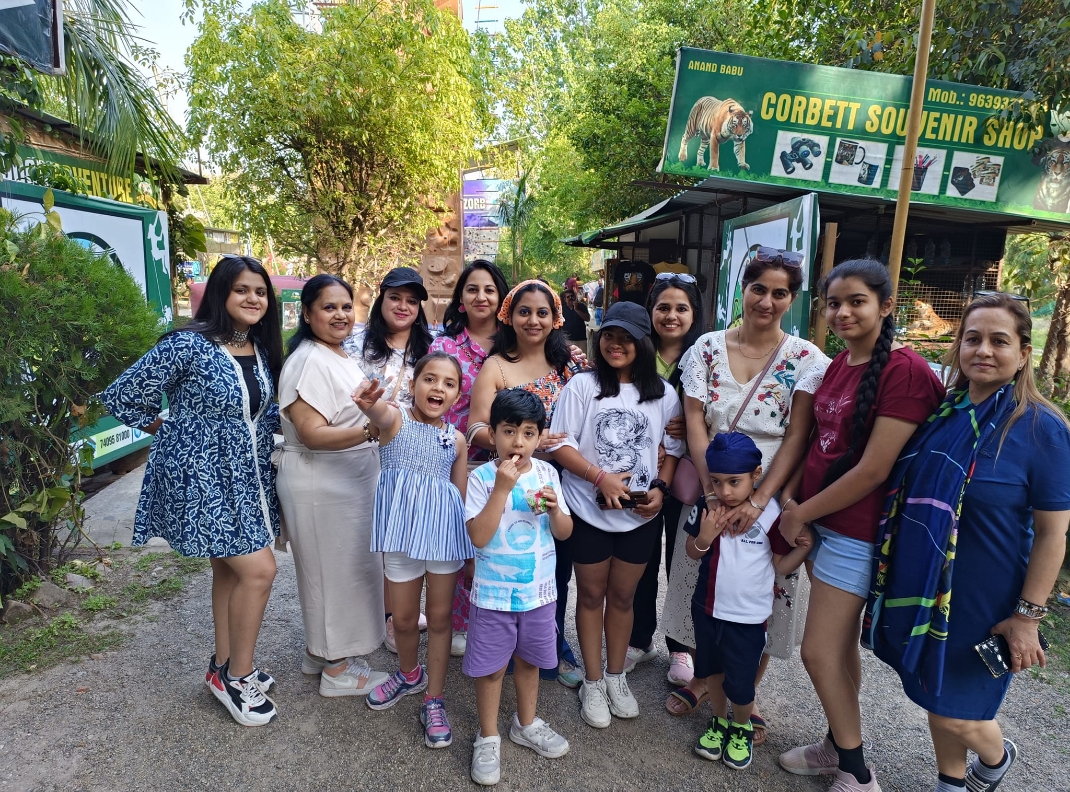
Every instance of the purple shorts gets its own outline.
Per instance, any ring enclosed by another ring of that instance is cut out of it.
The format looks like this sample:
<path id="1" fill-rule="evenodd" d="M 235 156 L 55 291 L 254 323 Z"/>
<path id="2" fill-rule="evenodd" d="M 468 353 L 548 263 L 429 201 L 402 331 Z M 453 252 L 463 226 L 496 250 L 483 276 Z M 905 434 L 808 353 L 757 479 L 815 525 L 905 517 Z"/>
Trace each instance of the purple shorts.
<path id="1" fill-rule="evenodd" d="M 505 668 L 514 653 L 524 661 L 539 668 L 555 668 L 558 663 L 557 648 L 556 603 L 550 603 L 529 611 L 521 612 L 504 612 L 485 609 L 471 605 L 466 649 L 461 668 L 465 675 L 475 678 L 489 676 Z"/>

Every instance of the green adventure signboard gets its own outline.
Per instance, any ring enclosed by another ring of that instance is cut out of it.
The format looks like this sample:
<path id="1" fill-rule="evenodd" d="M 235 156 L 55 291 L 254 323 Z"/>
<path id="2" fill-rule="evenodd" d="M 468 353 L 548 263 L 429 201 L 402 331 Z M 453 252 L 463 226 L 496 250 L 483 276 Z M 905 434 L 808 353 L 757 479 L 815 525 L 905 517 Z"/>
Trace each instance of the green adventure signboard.
<path id="1" fill-rule="evenodd" d="M 711 176 L 819 191 L 895 199 L 899 185 L 912 77 L 780 61 L 682 47 L 678 52 L 677 70 L 660 172 L 705 178 Z M 1020 99 L 1017 93 L 946 82 L 927 80 L 920 138 L 912 172 L 912 201 L 1070 223 L 1070 114 L 1052 115 L 1050 129 L 1004 118 Z"/>

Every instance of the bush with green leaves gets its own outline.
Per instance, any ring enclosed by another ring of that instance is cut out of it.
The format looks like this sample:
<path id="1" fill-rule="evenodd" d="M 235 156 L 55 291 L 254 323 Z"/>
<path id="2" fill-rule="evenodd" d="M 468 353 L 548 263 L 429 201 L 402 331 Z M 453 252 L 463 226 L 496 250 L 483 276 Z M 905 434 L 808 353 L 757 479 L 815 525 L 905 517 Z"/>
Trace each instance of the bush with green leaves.
<path id="1" fill-rule="evenodd" d="M 81 476 L 88 472 L 93 449 L 71 443 L 72 432 L 94 424 L 105 412 L 96 395 L 154 343 L 160 331 L 159 321 L 132 277 L 108 257 L 95 254 L 58 232 L 58 216 L 49 211 L 46 222 L 27 224 L 0 208 L 0 359 L 0 594 L 7 594 L 32 575 L 44 573 L 82 538 Z"/>

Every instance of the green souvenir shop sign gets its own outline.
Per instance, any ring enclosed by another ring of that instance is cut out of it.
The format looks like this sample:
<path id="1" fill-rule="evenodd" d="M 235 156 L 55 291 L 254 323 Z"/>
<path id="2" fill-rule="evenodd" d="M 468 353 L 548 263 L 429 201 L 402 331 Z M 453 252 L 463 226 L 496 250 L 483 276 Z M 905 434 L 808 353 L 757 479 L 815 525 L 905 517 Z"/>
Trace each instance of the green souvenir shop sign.
<path id="1" fill-rule="evenodd" d="M 688 48 L 678 50 L 676 76 L 660 172 L 782 185 L 808 190 L 895 199 L 899 185 L 912 80 L 908 77 L 781 61 Z M 938 81 L 927 81 L 920 137 L 912 171 L 912 201 L 1070 223 L 1070 114 L 1052 115 L 1049 128 L 1011 120 L 1019 93 Z"/>

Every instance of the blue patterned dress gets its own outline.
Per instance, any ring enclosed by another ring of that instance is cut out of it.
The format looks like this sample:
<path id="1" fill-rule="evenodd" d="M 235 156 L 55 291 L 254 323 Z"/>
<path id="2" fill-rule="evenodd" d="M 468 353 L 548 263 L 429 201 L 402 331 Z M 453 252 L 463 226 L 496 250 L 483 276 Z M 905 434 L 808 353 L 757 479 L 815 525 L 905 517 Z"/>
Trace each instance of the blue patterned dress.
<path id="1" fill-rule="evenodd" d="M 380 471 L 376 493 L 371 552 L 402 552 L 414 560 L 459 561 L 474 557 L 475 550 L 468 536 L 465 524 L 465 507 L 459 491 L 451 481 L 452 468 L 457 456 L 456 429 L 448 424 L 442 429 L 412 419 L 407 408 L 402 408 L 403 425 L 394 438 L 380 448 Z"/>
<path id="2" fill-rule="evenodd" d="M 250 400 L 238 361 L 223 347 L 194 332 L 178 332 L 163 339 L 100 395 L 107 409 L 122 423 L 139 428 L 150 425 L 162 411 L 162 394 L 168 395 L 170 413 L 153 439 L 135 520 L 133 546 L 140 546 L 156 535 L 165 539 L 173 549 L 186 556 L 218 558 L 245 555 L 270 545 L 278 531 L 279 519 L 272 463 L 273 433 L 279 429 L 279 415 L 265 353 L 257 347 L 256 373 L 262 396 L 259 413 L 250 416 Z"/>

